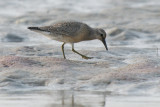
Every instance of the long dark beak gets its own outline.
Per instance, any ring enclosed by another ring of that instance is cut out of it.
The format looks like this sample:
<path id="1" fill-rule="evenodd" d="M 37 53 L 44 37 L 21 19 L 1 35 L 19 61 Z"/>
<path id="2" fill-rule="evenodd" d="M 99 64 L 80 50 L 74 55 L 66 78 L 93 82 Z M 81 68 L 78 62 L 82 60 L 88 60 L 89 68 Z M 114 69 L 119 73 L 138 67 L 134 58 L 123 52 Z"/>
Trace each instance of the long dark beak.
<path id="1" fill-rule="evenodd" d="M 106 38 L 102 38 L 102 41 L 107 51 L 108 51 L 108 49 L 105 39 Z"/>

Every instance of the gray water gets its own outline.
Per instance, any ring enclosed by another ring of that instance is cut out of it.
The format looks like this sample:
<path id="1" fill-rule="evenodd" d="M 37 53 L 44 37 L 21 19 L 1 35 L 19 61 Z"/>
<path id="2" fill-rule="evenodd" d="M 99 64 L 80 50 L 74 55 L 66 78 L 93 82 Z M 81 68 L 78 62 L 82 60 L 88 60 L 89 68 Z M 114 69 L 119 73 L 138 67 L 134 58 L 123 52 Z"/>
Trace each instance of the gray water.
<path id="1" fill-rule="evenodd" d="M 62 90 L 56 91 L 40 91 L 36 90 L 36 91 L 29 92 L 25 91 L 13 91 L 9 93 L 0 95 L 0 106 L 5 107 L 136 107 L 143 107 L 141 106 L 150 107 L 159 107 L 160 101 L 160 99 L 157 97 L 139 96 L 129 96 L 113 95 L 109 92 L 89 91 L 66 91 Z"/>
<path id="2" fill-rule="evenodd" d="M 160 102 L 160 98 L 159 97 L 139 96 L 131 96 L 113 95 L 109 92 L 89 91 L 66 91 L 62 90 L 56 91 L 40 91 L 36 90 L 36 91 L 29 92 L 25 91 L 13 91 L 7 94 L 1 94 L 0 97 L 0 105 L 3 107 L 118 107 L 139 107 L 143 106 L 148 107 L 159 107 Z"/>
<path id="3" fill-rule="evenodd" d="M 108 94 L 107 92 L 105 93 L 100 92 L 82 91 L 66 91 L 63 90 L 59 91 L 35 91 L 30 93 L 24 92 L 12 92 L 9 94 L 5 94 L 1 96 L 0 105 L 3 107 L 40 107 L 104 107 L 105 105 L 105 100 L 106 96 L 104 95 Z"/>

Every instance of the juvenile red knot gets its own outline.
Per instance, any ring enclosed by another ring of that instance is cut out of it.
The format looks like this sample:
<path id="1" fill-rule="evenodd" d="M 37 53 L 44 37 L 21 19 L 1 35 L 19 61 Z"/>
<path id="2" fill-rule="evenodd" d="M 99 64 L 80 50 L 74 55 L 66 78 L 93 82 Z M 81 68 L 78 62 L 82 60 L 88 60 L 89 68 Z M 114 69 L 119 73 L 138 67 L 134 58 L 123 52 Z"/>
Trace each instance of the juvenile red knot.
<path id="1" fill-rule="evenodd" d="M 66 59 L 64 51 L 64 45 L 67 43 L 71 43 L 72 45 L 72 51 L 82 56 L 82 58 L 86 59 L 90 59 L 93 57 L 88 57 L 78 52 L 74 49 L 74 43 L 75 43 L 83 41 L 91 40 L 96 39 L 101 40 L 104 45 L 106 49 L 107 50 L 108 50 L 107 45 L 105 40 L 106 36 L 106 32 L 102 29 L 96 28 L 92 28 L 86 24 L 85 23 L 77 22 L 61 22 L 50 26 L 38 27 L 28 27 L 28 29 L 29 29 L 36 32 L 40 33 L 50 38 L 51 39 L 56 40 L 62 42 L 63 42 L 62 47 L 61 45 L 64 59 Z"/>

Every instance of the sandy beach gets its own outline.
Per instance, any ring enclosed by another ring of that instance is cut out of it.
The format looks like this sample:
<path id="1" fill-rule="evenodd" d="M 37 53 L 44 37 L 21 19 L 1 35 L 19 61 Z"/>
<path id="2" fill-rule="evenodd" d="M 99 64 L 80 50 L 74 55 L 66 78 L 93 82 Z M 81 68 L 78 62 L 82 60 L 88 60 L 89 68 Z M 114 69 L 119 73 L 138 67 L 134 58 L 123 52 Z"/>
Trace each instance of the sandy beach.
<path id="1" fill-rule="evenodd" d="M 12 107 L 12 104 L 17 107 L 36 107 L 34 106 L 45 107 L 71 107 L 136 107 L 144 106 L 149 107 L 160 107 L 160 88 L 160 13 L 160 0 L 98 0 L 100 1 L 92 0 L 72 0 L 68 1 L 62 0 L 58 1 L 52 0 L 46 0 L 44 4 L 42 0 L 35 1 L 27 0 L 13 0 L 15 1 L 6 0 L 0 2 L 0 83 L 0 106 L 5 107 Z M 93 58 L 88 60 L 83 59 L 79 56 L 71 51 L 71 45 L 69 44 L 65 45 L 66 61 L 63 57 L 61 49 L 62 43 L 50 39 L 37 33 L 29 31 L 26 27 L 33 26 L 44 26 L 53 24 L 59 21 L 66 21 L 69 20 L 73 20 L 83 22 L 95 28 L 102 28 L 108 33 L 106 40 L 108 45 L 109 51 L 106 51 L 103 44 L 99 40 L 86 41 L 75 44 L 75 48 L 77 51 Z M 38 105 L 36 105 L 35 101 L 43 101 Z M 21 99 L 21 104 L 17 99 Z M 26 105 L 31 101 L 31 105 Z"/>

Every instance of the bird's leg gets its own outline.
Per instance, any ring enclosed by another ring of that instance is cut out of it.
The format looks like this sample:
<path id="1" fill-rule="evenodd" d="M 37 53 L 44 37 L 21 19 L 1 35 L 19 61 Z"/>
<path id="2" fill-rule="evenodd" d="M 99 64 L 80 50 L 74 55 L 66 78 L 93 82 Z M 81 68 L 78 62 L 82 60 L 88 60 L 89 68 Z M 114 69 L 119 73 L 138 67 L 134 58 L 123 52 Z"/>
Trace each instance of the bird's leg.
<path id="1" fill-rule="evenodd" d="M 72 44 L 72 51 L 80 55 L 81 56 L 83 57 L 81 58 L 87 59 L 91 59 L 93 57 L 88 57 L 84 55 L 83 55 L 75 50 L 74 49 L 74 44 Z"/>
<path id="2" fill-rule="evenodd" d="M 64 47 L 65 43 L 63 43 L 61 48 L 62 48 L 63 55 L 64 59 L 66 59 L 64 51 Z"/>

